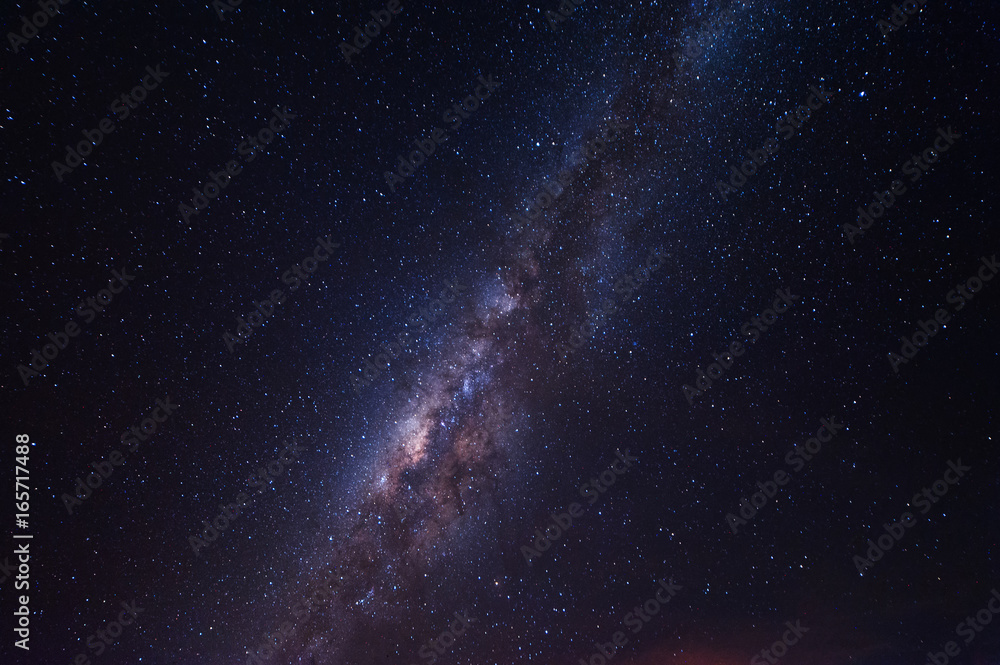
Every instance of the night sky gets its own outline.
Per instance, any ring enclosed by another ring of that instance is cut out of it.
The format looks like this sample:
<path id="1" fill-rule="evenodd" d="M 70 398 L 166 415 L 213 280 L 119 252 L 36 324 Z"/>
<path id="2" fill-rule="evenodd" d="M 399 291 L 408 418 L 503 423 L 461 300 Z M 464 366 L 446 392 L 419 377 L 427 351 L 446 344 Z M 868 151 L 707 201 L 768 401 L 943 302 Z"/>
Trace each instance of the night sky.
<path id="1" fill-rule="evenodd" d="M 2 148 L 4 220 L 0 225 L 0 280 L 4 287 L 4 477 L 12 491 L 0 513 L 11 527 L 0 548 L 0 662 L 54 665 L 777 665 L 1000 664 L 1000 487 L 1000 351 L 998 64 L 1000 7 L 988 0 L 860 3 L 807 1 L 414 3 L 404 0 L 277 5 L 259 0 L 185 4 L 35 0 L 4 11 Z"/>

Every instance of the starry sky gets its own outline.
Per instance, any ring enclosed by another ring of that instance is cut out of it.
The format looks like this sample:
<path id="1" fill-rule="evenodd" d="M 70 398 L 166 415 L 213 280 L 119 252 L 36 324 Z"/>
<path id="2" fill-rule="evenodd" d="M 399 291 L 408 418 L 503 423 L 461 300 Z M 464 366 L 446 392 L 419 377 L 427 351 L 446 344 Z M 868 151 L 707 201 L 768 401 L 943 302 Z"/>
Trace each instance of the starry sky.
<path id="1" fill-rule="evenodd" d="M 997 108 L 998 18 L 995 2 L 928 0 L 910 16 L 888 3 L 713 1 L 471 3 L 137 3 L 70 0 L 29 37 L 9 37 L 1 60 L 4 224 L 0 227 L 0 278 L 5 287 L 4 400 L 10 488 L 15 485 L 15 434 L 29 435 L 30 508 L 26 526 L 14 525 L 15 501 L 3 502 L 11 534 L 32 534 L 29 590 L 14 591 L 14 574 L 0 568 L 1 662 L 89 665 L 446 665 L 919 664 L 954 640 L 960 663 L 1000 663 L 1000 624 L 956 627 L 985 609 L 1000 581 L 997 516 L 1000 281 L 985 281 L 1000 250 Z M 30 594 L 30 651 L 14 647 L 13 614 L 19 594 Z M 902 347 L 941 308 L 949 316 L 919 348 Z M 7 8 L 5 34 L 39 10 L 35 1 Z M 102 140 L 77 162 L 67 151 L 98 133 Z M 895 529 L 899 536 L 875 561 L 870 544 Z M 891 202 L 860 233 L 858 213 Z M 793 625 L 808 630 L 764 656 Z M 800 453 L 811 436 L 825 443 L 813 454 Z M 121 627 L 122 606 L 142 609 Z M 629 642 L 608 652 L 618 630 Z"/>

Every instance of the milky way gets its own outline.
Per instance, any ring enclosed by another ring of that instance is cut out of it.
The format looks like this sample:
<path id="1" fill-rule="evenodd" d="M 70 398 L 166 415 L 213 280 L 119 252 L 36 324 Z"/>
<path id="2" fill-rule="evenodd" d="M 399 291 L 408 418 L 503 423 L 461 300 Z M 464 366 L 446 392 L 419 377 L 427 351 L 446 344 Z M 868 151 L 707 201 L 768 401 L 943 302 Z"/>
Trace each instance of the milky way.
<path id="1" fill-rule="evenodd" d="M 933 0 L 872 6 L 754 1 L 428 5 L 352 0 L 331 7 L 214 3 L 187 7 L 68 4 L 4 56 L 12 83 L 2 124 L 10 228 L 0 228 L 8 311 L 10 419 L 31 437 L 32 650 L 10 662 L 268 665 L 607 665 L 924 662 L 954 640 L 966 662 L 995 663 L 1000 633 L 987 624 L 966 643 L 954 626 L 984 608 L 996 583 L 996 365 L 997 287 L 967 281 L 996 252 L 995 7 Z M 113 270 L 135 276 L 57 354 L 41 355 L 86 297 L 98 298 Z M 959 457 L 971 470 L 897 539 L 892 524 Z M 845 425 L 781 485 L 775 474 L 826 418 Z M 963 309 L 909 355 L 907 341 L 960 286 Z M 172 411 L 123 462 L 115 455 L 159 400 Z M 68 172 L 59 163 L 107 115 L 115 127 Z M 149 71 L 167 72 L 127 114 L 107 109 Z M 117 637 L 106 631 L 127 601 L 145 608 Z M 926 166 L 889 205 L 887 191 L 919 160 Z M 779 288 L 796 304 L 763 324 Z M 957 137 L 945 154 L 925 153 L 935 136 Z M 750 338 L 741 327 L 756 317 L 765 333 Z M 273 462 L 294 438 L 296 461 Z M 236 515 L 227 506 L 243 493 L 253 498 Z M 6 17 L 9 31 L 19 28 L 25 6 Z"/>

